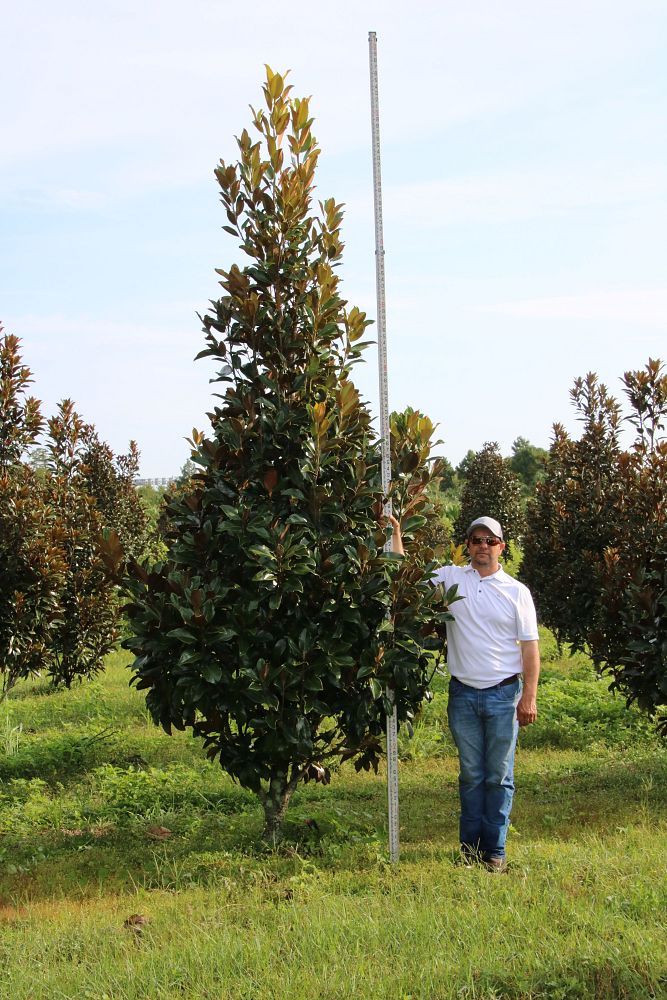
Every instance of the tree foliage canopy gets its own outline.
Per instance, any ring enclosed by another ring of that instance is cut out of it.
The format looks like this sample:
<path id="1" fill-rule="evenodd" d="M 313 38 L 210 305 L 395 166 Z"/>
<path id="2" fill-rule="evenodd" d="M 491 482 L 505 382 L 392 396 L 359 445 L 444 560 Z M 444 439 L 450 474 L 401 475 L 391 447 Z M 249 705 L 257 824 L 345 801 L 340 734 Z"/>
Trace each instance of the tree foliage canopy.
<path id="1" fill-rule="evenodd" d="M 50 455 L 50 475 L 44 480 L 47 502 L 50 509 L 58 512 L 59 543 L 63 558 L 63 572 L 58 592 L 59 611 L 50 639 L 48 653 L 42 666 L 56 683 L 63 683 L 69 688 L 75 677 L 90 676 L 101 669 L 104 656 L 112 649 L 117 637 L 115 622 L 117 615 L 114 589 L 97 550 L 101 524 L 93 498 L 81 490 L 78 474 L 78 455 L 84 424 L 70 399 L 59 403 L 57 414 L 48 421 L 47 447 Z"/>
<path id="2" fill-rule="evenodd" d="M 652 715 L 657 714 L 667 731 L 667 713 L 659 707 L 667 704 L 667 533 L 666 528 L 667 444 L 661 435 L 667 413 L 667 379 L 660 361 L 650 360 L 643 370 L 626 372 L 622 380 L 629 410 L 625 420 L 635 428 L 635 440 L 627 451 L 621 446 L 622 407 L 593 373 L 576 380 L 570 396 L 582 422 L 581 438 L 574 440 L 557 423 L 543 482 L 537 485 L 535 500 L 529 510 L 522 575 L 533 591 L 542 620 L 563 640 L 588 651 L 599 669 L 610 674 L 613 686 Z"/>
<path id="3" fill-rule="evenodd" d="M 20 340 L 15 336 L 5 333 L 0 342 L 0 472 L 4 474 L 11 467 L 20 463 L 26 450 L 35 443 L 44 425 L 40 409 L 40 401 L 26 394 L 28 387 L 33 381 L 30 369 L 23 363 L 20 352 Z M 0 325 L 0 335 L 4 332 Z"/>
<path id="4" fill-rule="evenodd" d="M 390 416 L 390 427 L 393 513 L 400 520 L 406 550 L 412 562 L 427 563 L 440 558 L 450 545 L 451 537 L 443 518 L 443 505 L 439 495 L 440 478 L 452 467 L 444 458 L 430 458 L 431 450 L 442 442 L 433 440 L 436 428 L 428 416 L 408 406 L 404 412 L 393 412 Z"/>
<path id="5" fill-rule="evenodd" d="M 514 441 L 512 447 L 512 454 L 509 460 L 510 469 L 520 478 L 523 487 L 523 491 L 526 496 L 532 496 L 537 482 L 543 478 L 548 452 L 544 449 L 531 444 L 525 437 L 519 436 Z"/>
<path id="6" fill-rule="evenodd" d="M 119 607 L 116 590 L 101 558 L 98 545 L 103 528 L 113 526 L 127 541 L 139 539 L 143 514 L 132 484 L 136 448 L 115 463 L 110 449 L 99 440 L 93 428 L 83 422 L 70 400 L 64 400 L 48 423 L 46 446 L 33 448 L 44 426 L 38 400 L 26 394 L 33 377 L 21 359 L 19 338 L 6 334 L 0 341 L 0 555 L 3 571 L 0 581 L 0 676 L 5 694 L 22 677 L 45 672 L 57 683 L 71 684 L 75 677 L 88 676 L 102 669 L 104 657 L 116 642 Z"/>
<path id="7" fill-rule="evenodd" d="M 460 542 L 465 538 L 469 524 L 477 517 L 488 515 L 498 520 L 502 524 L 505 542 L 520 541 L 524 531 L 525 519 L 520 481 L 511 468 L 509 460 L 502 457 L 497 442 L 488 442 L 471 458 L 467 457 L 465 478 L 459 513 L 455 525 L 455 539 Z"/>
<path id="8" fill-rule="evenodd" d="M 409 718 L 426 693 L 432 666 L 422 647 L 441 643 L 447 613 L 443 597 L 430 585 L 424 565 L 384 555 L 385 532 L 377 525 L 382 502 L 378 448 L 369 414 L 349 376 L 364 347 L 365 315 L 341 298 L 336 267 L 342 256 L 341 206 L 329 198 L 313 211 L 311 200 L 319 149 L 312 134 L 309 99 L 292 98 L 283 77 L 267 68 L 264 108 L 253 113 L 254 140 L 244 128 L 238 139 L 239 163 L 219 165 L 215 172 L 230 232 L 250 262 L 218 271 L 224 293 L 203 320 L 207 347 L 199 354 L 217 363 L 218 402 L 209 414 L 210 432 L 192 431 L 192 459 L 200 471 L 168 500 L 167 558 L 151 570 L 132 564 L 128 612 L 134 634 L 126 643 L 135 654 L 134 677 L 155 720 L 167 729 L 190 727 L 229 774 L 257 794 L 264 806 L 267 836 L 275 836 L 298 780 L 329 780 L 329 763 L 354 757 L 357 768 L 378 767 L 390 691 L 401 722 Z M 405 474 L 414 479 L 427 453 L 421 445 L 406 462 Z"/>
<path id="9" fill-rule="evenodd" d="M 32 378 L 29 368 L 22 363 L 19 338 L 5 333 L 0 342 L 0 558 L 3 570 L 0 579 L 0 670 L 3 692 L 7 691 L 18 679 L 39 669 L 46 660 L 59 612 L 58 595 L 64 569 L 64 557 L 60 540 L 56 512 L 48 506 L 45 484 L 32 468 L 22 462 L 25 450 L 34 444 L 43 426 L 38 399 L 26 395 Z"/>

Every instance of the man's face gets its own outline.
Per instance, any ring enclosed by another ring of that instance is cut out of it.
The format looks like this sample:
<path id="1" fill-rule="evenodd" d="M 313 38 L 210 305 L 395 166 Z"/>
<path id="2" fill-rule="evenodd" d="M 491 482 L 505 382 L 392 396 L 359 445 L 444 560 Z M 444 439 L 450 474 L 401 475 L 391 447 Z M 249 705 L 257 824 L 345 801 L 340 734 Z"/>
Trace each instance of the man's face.
<path id="1" fill-rule="evenodd" d="M 488 575 L 497 571 L 499 567 L 499 558 L 505 547 L 505 543 L 496 538 L 486 527 L 480 526 L 474 528 L 467 540 L 467 544 L 471 565 L 482 575 Z M 495 544 L 489 544 L 488 540 L 492 540 Z"/>

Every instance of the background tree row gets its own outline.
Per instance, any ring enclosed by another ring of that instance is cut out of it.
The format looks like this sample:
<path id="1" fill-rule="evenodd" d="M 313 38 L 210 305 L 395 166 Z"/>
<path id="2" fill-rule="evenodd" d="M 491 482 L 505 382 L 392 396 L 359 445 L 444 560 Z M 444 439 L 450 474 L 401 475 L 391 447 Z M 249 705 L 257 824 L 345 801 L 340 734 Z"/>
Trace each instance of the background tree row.
<path id="1" fill-rule="evenodd" d="M 45 422 L 37 399 L 27 394 L 32 381 L 30 369 L 22 363 L 19 338 L 5 333 L 0 340 L 0 612 L 0 680 L 4 694 L 21 678 L 41 673 L 68 687 L 76 677 L 90 676 L 102 668 L 104 659 L 119 636 L 120 606 L 118 592 L 100 556 L 99 543 L 105 529 L 116 529 L 128 554 L 139 555 L 147 541 L 147 521 L 133 484 L 138 469 L 138 452 L 133 441 L 127 455 L 116 457 L 77 413 L 71 400 L 63 400 L 54 416 Z M 37 463 L 30 462 L 30 451 L 45 433 Z"/>

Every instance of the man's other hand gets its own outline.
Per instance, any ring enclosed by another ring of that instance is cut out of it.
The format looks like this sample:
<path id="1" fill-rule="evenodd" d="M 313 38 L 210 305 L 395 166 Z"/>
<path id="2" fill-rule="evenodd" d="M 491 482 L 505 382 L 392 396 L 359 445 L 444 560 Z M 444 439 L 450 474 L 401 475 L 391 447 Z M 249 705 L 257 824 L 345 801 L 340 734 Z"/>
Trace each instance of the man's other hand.
<path id="1" fill-rule="evenodd" d="M 517 718 L 520 726 L 523 727 L 535 722 L 537 715 L 537 708 L 535 699 L 524 694 L 519 701 L 517 708 Z"/>

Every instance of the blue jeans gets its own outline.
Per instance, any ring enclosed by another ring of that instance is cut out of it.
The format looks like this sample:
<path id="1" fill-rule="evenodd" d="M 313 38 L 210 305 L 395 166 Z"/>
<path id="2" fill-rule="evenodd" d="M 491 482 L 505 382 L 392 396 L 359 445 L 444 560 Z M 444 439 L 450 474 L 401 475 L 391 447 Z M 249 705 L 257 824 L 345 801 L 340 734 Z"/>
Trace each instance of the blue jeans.
<path id="1" fill-rule="evenodd" d="M 451 677 L 449 688 L 448 721 L 459 755 L 460 766 L 459 787 L 461 808 L 460 827 L 460 840 L 464 850 L 479 853 L 486 860 L 505 857 L 505 847 L 514 790 L 514 756 L 518 732 L 516 709 L 521 694 L 521 683 L 518 678 L 511 684 L 478 690 Z"/>

